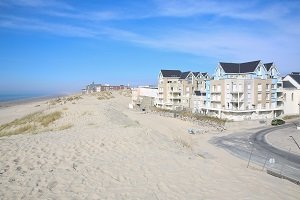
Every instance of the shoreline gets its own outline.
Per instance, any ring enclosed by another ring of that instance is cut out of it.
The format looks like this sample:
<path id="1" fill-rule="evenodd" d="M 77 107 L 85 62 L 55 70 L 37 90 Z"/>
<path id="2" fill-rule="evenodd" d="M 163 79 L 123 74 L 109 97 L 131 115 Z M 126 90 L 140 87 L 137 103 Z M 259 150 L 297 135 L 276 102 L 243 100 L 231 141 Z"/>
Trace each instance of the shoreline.
<path id="1" fill-rule="evenodd" d="M 15 100 L 9 101 L 0 102 L 0 109 L 6 108 L 19 105 L 24 105 L 32 103 L 39 102 L 43 101 L 50 100 L 57 98 L 59 98 L 69 96 L 74 94 L 61 94 L 59 95 L 51 95 L 35 97 L 31 97 L 31 98 Z"/>

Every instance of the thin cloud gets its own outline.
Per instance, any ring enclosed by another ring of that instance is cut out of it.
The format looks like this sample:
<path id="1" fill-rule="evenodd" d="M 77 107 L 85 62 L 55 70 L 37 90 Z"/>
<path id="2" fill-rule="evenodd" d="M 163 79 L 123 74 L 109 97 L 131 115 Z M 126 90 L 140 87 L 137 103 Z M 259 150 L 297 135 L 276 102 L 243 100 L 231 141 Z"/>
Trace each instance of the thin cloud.
<path id="1" fill-rule="evenodd" d="M 97 37 L 99 33 L 91 29 L 82 27 L 80 26 L 67 25 L 65 24 L 51 23 L 39 20 L 33 19 L 24 18 L 9 16 L 3 17 L 3 15 L 0 19 L 0 27 L 7 28 L 23 30 L 35 31 L 51 33 L 51 34 L 63 36 L 78 37 L 95 38 Z"/>
<path id="2" fill-rule="evenodd" d="M 46 0 L 48 1 L 42 0 L 1 0 L 0 3 L 0 5 L 5 6 L 16 6 L 23 7 L 42 8 L 52 8 L 65 9 L 70 10 L 74 8 L 71 5 L 64 2 L 53 0 Z"/>

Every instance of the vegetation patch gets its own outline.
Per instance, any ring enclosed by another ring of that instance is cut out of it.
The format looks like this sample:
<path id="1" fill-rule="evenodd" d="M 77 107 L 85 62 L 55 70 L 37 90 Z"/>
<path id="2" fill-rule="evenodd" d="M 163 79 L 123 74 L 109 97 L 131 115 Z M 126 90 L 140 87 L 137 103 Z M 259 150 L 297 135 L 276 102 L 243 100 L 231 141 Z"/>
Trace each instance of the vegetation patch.
<path id="1" fill-rule="evenodd" d="M 207 125 L 205 126 L 213 127 L 218 130 L 222 132 L 225 128 L 225 124 L 227 121 L 228 120 L 218 118 L 216 117 L 205 115 L 197 113 L 193 113 L 190 111 L 177 111 L 169 110 L 153 107 L 152 107 L 149 109 L 153 112 L 158 113 L 164 116 L 178 118 L 182 120 L 191 121 L 198 123 L 202 125 Z"/>
<path id="2" fill-rule="evenodd" d="M 180 137 L 179 138 L 175 138 L 174 141 L 175 143 L 180 145 L 181 146 L 185 148 L 187 148 L 191 149 L 192 147 L 190 143 L 191 142 L 189 142 L 185 140 Z"/>
<path id="3" fill-rule="evenodd" d="M 125 90 L 121 90 L 120 89 L 119 94 L 126 97 L 132 97 L 132 91 L 129 89 L 123 89 Z"/>
<path id="4" fill-rule="evenodd" d="M 62 112 L 58 111 L 57 111 L 47 114 L 46 114 L 42 112 L 36 112 L 25 116 L 19 119 L 17 119 L 11 122 L 4 124 L 0 126 L 0 137 L 13 135 L 25 133 L 34 133 L 38 131 L 40 131 L 47 127 L 52 123 L 62 117 Z"/>
<path id="5" fill-rule="evenodd" d="M 98 100 L 107 100 L 115 97 L 113 96 L 112 92 L 108 91 L 101 91 L 103 92 L 93 93 L 92 96 L 96 96 Z"/>
<path id="6" fill-rule="evenodd" d="M 49 105 L 54 105 L 59 104 L 63 105 L 61 104 L 66 104 L 68 102 L 72 102 L 77 101 L 81 99 L 82 99 L 84 98 L 80 95 L 75 95 L 73 96 L 63 97 L 59 97 L 48 102 Z"/>
<path id="7" fill-rule="evenodd" d="M 61 126 L 57 129 L 60 130 L 64 130 L 69 129 L 73 127 L 73 124 L 66 124 Z"/>
<path id="8" fill-rule="evenodd" d="M 299 115 L 287 115 L 281 118 L 284 120 L 292 119 L 299 118 Z"/>

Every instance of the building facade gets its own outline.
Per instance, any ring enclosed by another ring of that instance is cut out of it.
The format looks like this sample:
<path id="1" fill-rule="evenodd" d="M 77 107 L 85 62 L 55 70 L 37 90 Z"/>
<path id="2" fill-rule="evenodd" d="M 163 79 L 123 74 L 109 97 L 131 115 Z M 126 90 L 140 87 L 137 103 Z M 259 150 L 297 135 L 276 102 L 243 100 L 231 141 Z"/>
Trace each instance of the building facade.
<path id="1" fill-rule="evenodd" d="M 247 119 L 270 118 L 277 117 L 283 113 L 283 97 L 282 82 L 277 69 L 273 63 L 264 64 L 260 61 L 251 61 L 253 62 L 239 63 L 228 63 L 220 62 L 216 68 L 213 78 L 206 81 L 205 87 L 206 85 L 205 98 L 202 94 L 202 102 L 198 103 L 202 106 L 195 106 L 193 111 L 233 120 L 238 121 Z"/>
<path id="2" fill-rule="evenodd" d="M 284 103 L 285 103 L 284 110 L 284 114 L 287 115 L 298 115 L 300 112 L 300 72 L 291 72 L 293 73 L 289 74 L 283 78 L 283 83 Z"/>
<path id="3" fill-rule="evenodd" d="M 137 108 L 146 109 L 153 106 L 156 106 L 157 97 L 158 91 L 157 87 L 149 86 L 140 86 L 136 88 L 133 88 L 132 91 L 132 101 L 130 105 L 128 106 L 131 108 Z"/>
<path id="4" fill-rule="evenodd" d="M 93 81 L 91 84 L 87 85 L 85 89 L 82 90 L 82 93 L 86 93 L 86 94 L 98 92 L 107 91 L 119 90 L 130 89 L 129 86 L 121 85 L 116 85 L 118 86 L 105 84 L 104 85 L 102 84 L 95 84 Z"/>
<path id="5" fill-rule="evenodd" d="M 158 95 L 156 103 L 158 108 L 173 110 L 193 109 L 193 103 L 192 98 L 194 93 L 199 90 L 200 87 L 203 87 L 203 84 L 205 84 L 205 80 L 208 76 L 207 73 L 193 72 L 190 71 L 186 72 L 182 72 L 179 70 L 161 70 L 158 76 Z"/>

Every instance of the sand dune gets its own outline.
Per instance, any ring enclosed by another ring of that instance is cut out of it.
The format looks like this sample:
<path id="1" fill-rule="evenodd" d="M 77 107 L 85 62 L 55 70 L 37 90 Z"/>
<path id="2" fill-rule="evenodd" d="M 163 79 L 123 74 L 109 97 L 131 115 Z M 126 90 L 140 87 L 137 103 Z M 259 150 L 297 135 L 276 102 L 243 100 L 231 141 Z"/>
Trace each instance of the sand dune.
<path id="1" fill-rule="evenodd" d="M 40 102 L 40 107 L 35 107 L 36 103 L 21 105 L 0 109 L 0 124 L 6 123 L 14 119 L 33 112 L 33 110 L 46 111 L 62 111 L 64 116 L 49 126 L 49 130 L 44 130 L 35 134 L 23 134 L 0 138 L 0 199 L 299 199 L 300 191 L 298 186 L 287 181 L 275 178 L 255 168 L 246 168 L 247 163 L 232 156 L 223 150 L 215 147 L 207 142 L 210 138 L 218 134 L 212 129 L 207 134 L 191 135 L 187 134 L 187 129 L 193 127 L 201 130 L 201 126 L 177 119 L 164 117 L 153 113 L 145 114 L 127 109 L 130 98 L 114 93 L 115 98 L 98 100 L 96 96 L 86 96 L 76 101 L 53 105 L 49 108 L 45 102 Z M 73 125 L 63 130 L 55 129 L 67 124 Z"/>

